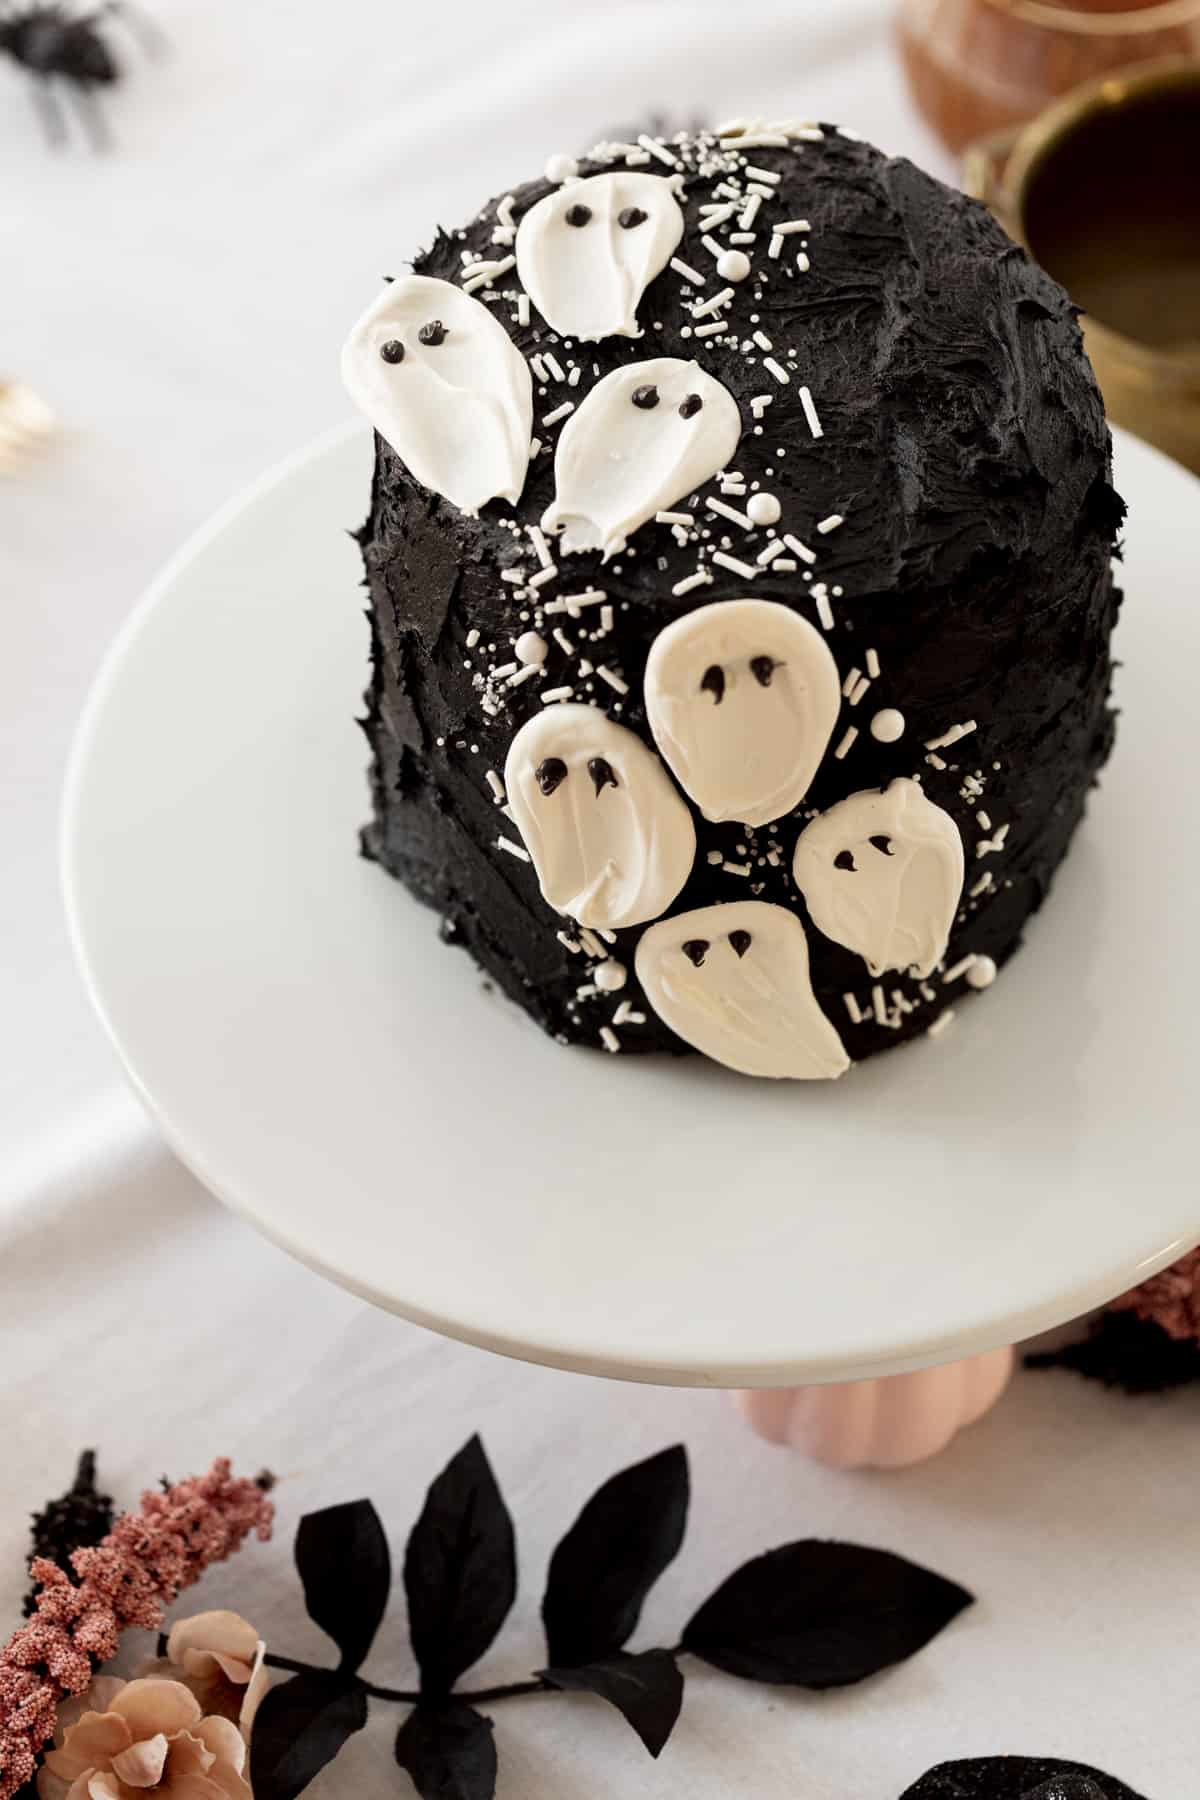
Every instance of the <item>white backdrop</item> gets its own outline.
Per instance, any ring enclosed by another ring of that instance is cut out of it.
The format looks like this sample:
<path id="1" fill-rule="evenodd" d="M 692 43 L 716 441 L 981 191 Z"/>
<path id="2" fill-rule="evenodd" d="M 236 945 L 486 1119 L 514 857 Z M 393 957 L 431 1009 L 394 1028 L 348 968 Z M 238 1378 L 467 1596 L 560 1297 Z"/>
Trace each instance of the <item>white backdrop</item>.
<path id="1" fill-rule="evenodd" d="M 1008 1750 L 1079 1757 L 1113 1769 L 1153 1800 L 1185 1800 L 1196 1791 L 1197 1396 L 1133 1403 L 1058 1376 L 1022 1378 L 1001 1410 L 932 1466 L 895 1476 L 833 1475 L 755 1442 L 720 1397 L 615 1386 L 501 1362 L 378 1315 L 291 1263 L 218 1208 L 162 1148 L 124 1087 L 71 966 L 57 893 L 54 829 L 72 724 L 106 643 L 146 582 L 178 541 L 249 478 L 347 413 L 335 370 L 341 337 L 378 280 L 431 234 L 546 159 L 656 111 L 679 117 L 777 111 L 843 119 L 885 146 L 951 172 L 907 105 L 890 49 L 887 6 L 867 0 L 759 4 L 614 0 L 602 7 L 465 0 L 153 0 L 173 45 L 157 68 L 130 52 L 130 78 L 107 109 L 118 144 L 110 155 L 46 149 L 16 72 L 0 66 L 0 375 L 20 375 L 52 402 L 66 427 L 57 447 L 19 476 L 0 479 L 0 770 L 4 855 L 0 894 L 0 1341 L 6 1375 L 0 1430 L 0 1623 L 15 1622 L 27 1510 L 63 1484 L 78 1446 L 99 1441 L 108 1480 L 126 1497 L 162 1472 L 196 1469 L 218 1451 L 283 1471 L 281 1540 L 208 1579 L 203 1604 L 238 1604 L 293 1654 L 320 1649 L 301 1616 L 286 1535 L 303 1509 L 370 1492 L 401 1542 L 428 1477 L 474 1428 L 482 1428 L 517 1518 L 527 1587 L 488 1668 L 499 1677 L 537 1665 L 536 1600 L 549 1546 L 593 1485 L 617 1467 L 679 1436 L 690 1445 L 697 1487 L 689 1545 L 652 1600 L 642 1641 L 673 1631 L 716 1578 L 744 1556 L 791 1536 L 834 1532 L 906 1551 L 974 1587 L 981 1603 L 924 1655 L 868 1688 L 822 1699 L 761 1690 L 697 1672 L 677 1735 L 659 1765 L 594 1701 L 526 1700 L 498 1709 L 502 1800 L 706 1800 L 736 1792 L 764 1800 L 892 1800 L 932 1761 Z M 384 1708 L 319 1794 L 401 1792 L 387 1749 L 396 1715 Z M 375 1660 L 379 1679 L 411 1677 L 398 1620 Z"/>

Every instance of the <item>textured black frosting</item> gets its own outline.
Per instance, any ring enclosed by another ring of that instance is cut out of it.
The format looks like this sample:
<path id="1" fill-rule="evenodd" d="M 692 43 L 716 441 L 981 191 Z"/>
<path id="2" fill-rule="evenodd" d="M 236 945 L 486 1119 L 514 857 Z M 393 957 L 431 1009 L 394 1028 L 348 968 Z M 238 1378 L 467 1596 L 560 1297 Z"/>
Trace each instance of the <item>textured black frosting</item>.
<path id="1" fill-rule="evenodd" d="M 638 311 L 645 335 L 569 348 L 586 372 L 577 399 L 600 373 L 655 355 L 694 357 L 732 391 L 744 418 L 735 467 L 783 502 L 780 526 L 819 550 L 816 578 L 841 590 L 828 640 L 843 675 L 875 648 L 883 671 L 860 708 L 842 713 L 833 741 L 852 723 L 860 735 L 843 761 L 827 754 L 803 807 L 824 809 L 846 795 L 911 774 L 961 828 L 969 888 L 990 868 L 995 889 L 963 904 L 949 959 L 977 951 L 1004 964 L 1048 889 L 1112 742 L 1110 635 L 1119 602 L 1109 563 L 1123 507 L 1110 485 L 1110 450 L 1102 406 L 1069 299 L 978 204 L 913 167 L 825 127 L 824 141 L 753 149 L 735 160 L 780 173 L 783 182 L 760 220 L 753 275 L 739 286 L 729 311 L 735 341 L 682 334 L 692 323 L 680 276 L 669 267 L 650 285 Z M 542 901 L 533 869 L 496 848 L 500 819 L 484 774 L 502 767 L 514 731 L 540 708 L 535 682 L 515 690 L 496 719 L 483 712 L 472 674 L 507 657 L 531 610 L 498 577 L 518 554 L 510 521 L 536 525 L 553 496 L 553 429 L 538 423 L 564 393 L 535 389 L 535 429 L 544 439 L 517 507 L 496 501 L 473 519 L 419 485 L 381 439 L 363 544 L 373 632 L 373 673 L 367 697 L 374 817 L 363 833 L 364 850 L 444 916 L 444 930 L 549 1032 L 595 1046 L 615 997 L 575 1000 L 587 964 L 558 941 L 565 922 Z M 745 580 L 715 567 L 713 582 L 678 599 L 671 587 L 696 569 L 697 547 L 679 548 L 668 526 L 648 523 L 610 564 L 591 553 L 559 558 L 562 579 L 538 598 L 602 585 L 615 609 L 614 630 L 589 655 L 622 672 L 631 692 L 621 701 L 602 682 L 578 691 L 650 741 L 640 694 L 645 655 L 661 627 L 695 606 L 746 595 L 789 603 L 815 624 L 818 612 L 802 570 Z M 789 869 L 803 814 L 753 833 L 697 815 L 696 869 L 671 911 L 760 897 L 806 914 Z M 863 962 L 807 924 L 816 997 L 857 1060 L 925 1029 L 963 983 L 928 1000 L 912 978 L 886 977 L 915 1006 L 895 1027 L 848 1020 L 841 995 L 871 988 Z M 698 173 L 696 159 L 724 160 L 710 138 L 681 148 L 686 235 L 676 255 L 711 272 L 697 210 L 723 176 Z M 415 271 L 454 282 L 466 250 L 494 257 L 495 202 L 461 232 L 440 234 Z M 623 1051 L 684 1048 L 645 1004 L 631 970 L 639 929 L 619 932 L 614 952 L 631 971 L 625 999 L 647 1018 L 618 1032 Z M 524 354 L 565 349 L 534 309 L 528 327 L 515 323 L 514 289 L 492 307 Z M 765 254 L 771 220 L 807 218 L 809 271 Z M 900 708 L 909 726 L 898 744 L 876 743 L 867 727 L 880 707 Z M 1009 832 L 1002 853 L 976 860 L 978 806 Z M 798 371 L 784 388 L 763 370 L 757 328 Z M 978 729 L 929 766 L 924 742 L 970 718 Z M 731 553 L 752 561 L 770 535 L 732 530 Z M 513 190 L 516 221 L 551 188 L 540 180 Z M 801 409 L 800 384 L 810 386 L 825 433 L 814 441 Z M 707 860 L 711 851 L 753 867 L 746 880 Z M 768 391 L 773 400 L 756 435 L 749 400 Z M 814 537 L 816 523 L 836 512 L 845 520 L 834 534 Z M 565 682 L 571 670 L 552 644 L 549 673 Z M 976 806 L 961 791 L 973 771 L 985 784 Z M 585 176 L 623 163 L 583 160 Z"/>
<path id="2" fill-rule="evenodd" d="M 899 1800 L 1140 1800 L 1140 1796 L 1116 1778 L 1081 1764 L 1054 1759 L 1002 1756 L 939 1765 L 906 1791 Z"/>

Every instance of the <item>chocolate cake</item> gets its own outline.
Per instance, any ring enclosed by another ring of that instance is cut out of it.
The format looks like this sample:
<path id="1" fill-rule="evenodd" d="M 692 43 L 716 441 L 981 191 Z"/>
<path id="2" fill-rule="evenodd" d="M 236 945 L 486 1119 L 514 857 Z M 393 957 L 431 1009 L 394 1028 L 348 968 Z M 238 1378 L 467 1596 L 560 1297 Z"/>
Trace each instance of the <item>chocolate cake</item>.
<path id="1" fill-rule="evenodd" d="M 346 382 L 377 431 L 371 513 L 362 533 L 374 646 L 366 717 L 374 808 L 363 849 L 428 905 L 506 993 L 559 1040 L 628 1053 L 693 1048 L 748 1074 L 819 1079 L 946 1022 L 963 994 L 989 986 L 1045 897 L 1113 740 L 1110 639 L 1119 601 L 1109 567 L 1123 507 L 1113 490 L 1103 410 L 1070 301 L 978 204 L 834 126 L 736 121 L 712 133 L 604 144 L 493 201 L 394 278 L 354 329 L 343 356 Z"/>

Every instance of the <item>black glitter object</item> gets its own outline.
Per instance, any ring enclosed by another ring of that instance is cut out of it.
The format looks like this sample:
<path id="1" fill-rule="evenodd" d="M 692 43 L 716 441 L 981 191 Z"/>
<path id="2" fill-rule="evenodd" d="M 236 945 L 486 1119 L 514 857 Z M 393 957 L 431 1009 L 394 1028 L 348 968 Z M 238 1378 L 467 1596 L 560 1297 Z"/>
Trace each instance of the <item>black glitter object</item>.
<path id="1" fill-rule="evenodd" d="M 632 396 L 633 404 L 637 407 L 644 410 L 650 410 L 658 406 L 660 399 L 659 391 L 654 384 L 645 384 L 635 389 Z"/>
<path id="2" fill-rule="evenodd" d="M 644 222 L 648 216 L 646 212 L 640 208 L 634 207 L 629 207 L 622 210 L 618 216 L 618 221 L 621 227 L 627 230 L 635 228 Z"/>
<path id="3" fill-rule="evenodd" d="M 380 354 L 382 359 L 389 364 L 398 364 L 404 360 L 405 350 L 403 343 L 399 340 L 392 339 L 385 342 L 381 347 Z"/>
<path id="4" fill-rule="evenodd" d="M 583 227 L 589 222 L 592 216 L 591 210 L 587 206 L 580 204 L 575 204 L 568 209 L 565 215 L 566 223 L 574 227 Z"/>
<path id="5" fill-rule="evenodd" d="M 730 933 L 729 940 L 732 947 L 739 958 L 744 957 L 752 943 L 752 935 L 749 931 L 738 929 Z"/>
<path id="6" fill-rule="evenodd" d="M 539 764 L 535 772 L 535 778 L 543 796 L 550 797 L 567 776 L 568 772 L 565 762 L 556 757 L 548 757 Z"/>
<path id="7" fill-rule="evenodd" d="M 33 1515 L 32 1542 L 29 1564 L 36 1558 L 48 1559 L 67 1572 L 70 1568 L 70 1555 L 74 1550 L 95 1545 L 105 1537 L 112 1527 L 113 1513 L 111 1497 L 96 1491 L 96 1452 L 89 1449 L 81 1453 L 72 1487 L 59 1498 L 48 1502 L 41 1512 Z M 36 1588 L 31 1588 L 23 1603 L 23 1615 L 28 1618 L 33 1614 Z"/>
<path id="8" fill-rule="evenodd" d="M 1024 1359 L 1025 1367 L 1036 1370 L 1064 1369 L 1134 1395 L 1159 1393 L 1200 1381 L 1200 1344 L 1193 1339 L 1175 1339 L 1154 1321 L 1140 1319 L 1133 1311 L 1105 1312 L 1091 1323 L 1087 1338 L 1051 1351 L 1029 1353 Z"/>
<path id="9" fill-rule="evenodd" d="M 681 947 L 684 953 L 692 964 L 698 968 L 702 966 L 709 948 L 709 941 L 702 939 L 691 939 L 684 942 Z"/>
<path id="10" fill-rule="evenodd" d="M 447 329 L 442 321 L 438 319 L 434 319 L 421 327 L 418 333 L 419 342 L 423 345 L 433 347 L 439 346 L 444 342 L 447 335 Z"/>
<path id="11" fill-rule="evenodd" d="M 678 409 L 680 416 L 686 419 L 693 417 L 702 409 L 703 401 L 700 395 L 693 393 L 685 397 Z"/>

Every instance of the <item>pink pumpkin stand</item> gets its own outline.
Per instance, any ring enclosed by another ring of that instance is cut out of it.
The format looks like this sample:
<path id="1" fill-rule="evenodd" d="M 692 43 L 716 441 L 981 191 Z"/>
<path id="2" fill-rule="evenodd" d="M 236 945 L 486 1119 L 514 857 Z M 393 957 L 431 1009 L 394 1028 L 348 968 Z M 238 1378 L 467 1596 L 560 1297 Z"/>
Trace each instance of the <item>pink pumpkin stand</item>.
<path id="1" fill-rule="evenodd" d="M 837 1468 L 897 1468 L 923 1461 L 942 1451 L 962 1429 L 978 1420 L 998 1401 L 1007 1386 L 1014 1366 L 1014 1348 L 1006 1347 L 956 1362 L 896 1376 L 786 1389 L 743 1390 L 735 1394 L 735 1400 L 754 1431 L 769 1442 L 798 1449 L 820 1463 Z"/>

